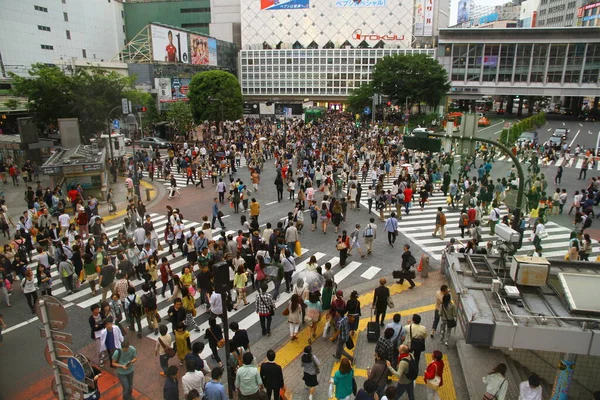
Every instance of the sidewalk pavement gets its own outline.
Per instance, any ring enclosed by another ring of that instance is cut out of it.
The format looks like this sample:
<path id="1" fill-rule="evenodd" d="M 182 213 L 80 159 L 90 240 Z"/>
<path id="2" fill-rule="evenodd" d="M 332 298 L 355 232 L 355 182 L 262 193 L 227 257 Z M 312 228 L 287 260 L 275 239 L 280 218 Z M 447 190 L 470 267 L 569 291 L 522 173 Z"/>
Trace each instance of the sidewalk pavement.
<path id="1" fill-rule="evenodd" d="M 28 209 L 24 196 L 27 186 L 31 186 L 35 192 L 38 183 L 35 181 L 26 183 L 20 182 L 20 186 L 14 186 L 11 182 L 4 184 L 4 197 L 8 210 L 13 222 L 17 222 L 22 213 Z M 124 183 L 126 178 L 119 176 L 116 183 L 110 185 L 114 192 L 117 209 L 117 213 L 109 215 L 107 202 L 99 201 L 99 214 L 106 222 L 118 219 L 124 217 L 126 214 L 125 210 L 128 204 L 127 197 L 127 191 Z M 154 204 L 157 199 L 159 200 L 167 193 L 163 184 L 149 181 L 146 177 L 140 181 L 140 194 L 147 208 Z M 0 237 L 0 247 L 11 242 L 13 236 L 15 231 L 13 227 L 10 227 L 11 238 L 4 237 Z M 46 175 L 40 175 L 39 178 L 43 188 L 50 187 L 50 177 Z M 147 200 L 146 193 L 148 189 L 150 196 L 150 201 Z M 65 194 L 67 190 L 64 190 Z"/>

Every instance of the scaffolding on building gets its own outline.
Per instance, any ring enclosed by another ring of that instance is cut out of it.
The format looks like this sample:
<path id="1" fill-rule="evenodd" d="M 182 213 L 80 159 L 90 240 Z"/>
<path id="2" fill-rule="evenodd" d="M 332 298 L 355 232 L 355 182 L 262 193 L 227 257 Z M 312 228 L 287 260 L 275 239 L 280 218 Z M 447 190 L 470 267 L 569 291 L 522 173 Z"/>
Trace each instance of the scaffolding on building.
<path id="1" fill-rule="evenodd" d="M 134 63 L 153 63 L 151 36 L 151 26 L 149 23 L 135 35 L 133 39 L 129 41 L 119 53 L 113 57 L 112 62 Z"/>

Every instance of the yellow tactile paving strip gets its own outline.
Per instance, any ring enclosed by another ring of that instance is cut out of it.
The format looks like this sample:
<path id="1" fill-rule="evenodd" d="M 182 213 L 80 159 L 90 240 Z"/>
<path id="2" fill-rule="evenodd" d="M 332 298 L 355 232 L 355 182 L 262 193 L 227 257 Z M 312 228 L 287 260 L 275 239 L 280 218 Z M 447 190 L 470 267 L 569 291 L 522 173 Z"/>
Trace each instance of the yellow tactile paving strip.
<path id="1" fill-rule="evenodd" d="M 277 360 L 283 369 L 302 353 L 304 348 L 308 342 L 310 335 L 310 328 L 305 328 L 298 333 L 298 340 L 287 343 L 277 351 Z M 445 366 L 443 374 L 443 378 L 444 384 L 438 392 L 442 400 L 456 400 L 456 393 L 454 389 L 450 364 L 446 355 L 443 358 Z M 400 309 L 388 310 L 388 315 L 392 317 L 395 311 L 400 311 L 404 316 L 432 311 L 436 308 L 434 304 L 404 310 Z M 370 291 L 358 297 L 363 307 L 372 304 L 373 298 L 373 291 Z M 390 286 L 390 291 L 392 295 L 400 293 L 409 288 L 408 284 L 394 284 Z M 365 330 L 369 319 L 367 318 L 361 318 L 358 329 L 354 337 L 356 343 L 361 331 Z M 319 323 L 316 330 L 317 338 L 322 335 L 325 324 L 325 317 L 323 317 Z M 355 368 L 355 376 L 367 378 L 367 370 Z M 339 368 L 339 362 L 335 362 L 332 368 L 331 377 Z M 427 364 L 431 363 L 432 357 L 430 352 L 425 354 Z M 415 382 L 418 384 L 424 384 L 423 376 L 419 376 Z M 354 350 L 349 351 L 353 356 Z M 391 380 L 398 380 L 395 376 Z M 386 320 L 391 320 L 391 317 Z"/>

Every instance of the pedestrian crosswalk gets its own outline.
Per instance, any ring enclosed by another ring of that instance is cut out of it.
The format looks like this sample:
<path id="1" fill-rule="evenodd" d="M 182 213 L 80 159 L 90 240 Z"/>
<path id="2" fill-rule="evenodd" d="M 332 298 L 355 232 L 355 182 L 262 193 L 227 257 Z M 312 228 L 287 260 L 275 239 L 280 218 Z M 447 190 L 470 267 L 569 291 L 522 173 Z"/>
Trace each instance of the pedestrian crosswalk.
<path id="1" fill-rule="evenodd" d="M 186 172 L 183 168 L 178 172 L 176 167 L 174 166 L 171 172 L 175 178 L 177 183 L 177 187 L 181 188 L 188 187 L 188 182 Z M 171 187 L 170 180 L 163 176 L 161 171 L 161 178 L 155 178 L 156 181 L 163 183 L 167 187 Z M 246 157 L 241 157 L 239 165 L 235 164 L 238 171 L 242 168 L 247 167 Z M 204 173 L 204 185 L 210 185 L 211 179 L 210 172 Z M 198 183 L 198 179 L 194 178 L 194 183 Z M 164 158 L 164 162 L 168 160 L 168 158 Z"/>
<path id="2" fill-rule="evenodd" d="M 560 156 L 555 160 L 546 160 L 542 157 L 537 158 L 537 162 L 540 167 L 557 167 L 561 166 L 564 168 L 570 168 L 581 169 L 584 161 L 584 157 L 567 156 L 565 157 Z M 505 155 L 501 155 L 495 161 L 513 162 L 509 157 Z M 595 170 L 600 171 L 600 163 L 596 162 L 594 166 L 588 166 L 588 170 Z M 530 163 L 529 159 L 520 155 L 517 157 L 521 163 Z"/>
<path id="3" fill-rule="evenodd" d="M 466 244 L 469 239 L 469 232 L 465 228 L 465 238 L 460 238 L 461 230 L 458 225 L 462 207 L 451 209 L 447 206 L 446 198 L 440 190 L 436 189 L 425 205 L 422 212 L 418 206 L 418 193 L 413 198 L 413 206 L 406 216 L 403 206 L 402 219 L 398 221 L 398 231 L 409 239 L 430 256 L 438 260 L 441 259 L 442 252 L 452 237 Z M 572 230 L 551 221 L 544 225 L 549 236 L 542 240 L 543 256 L 550 258 L 563 257 L 567 251 L 570 235 Z M 445 240 L 433 236 L 437 211 L 438 207 L 443 207 L 447 220 Z M 481 226 L 482 230 L 482 243 L 491 241 L 495 244 L 498 239 L 496 235 L 492 235 L 487 224 L 487 216 L 484 216 Z M 524 235 L 523 244 L 516 254 L 525 255 L 534 250 L 534 246 L 529 239 L 531 230 L 527 230 Z M 383 189 L 395 192 L 393 185 L 394 177 L 390 177 L 389 181 L 384 179 Z M 600 251 L 600 244 L 593 239 L 593 252 L 594 258 Z M 504 204 L 500 207 L 501 217 L 507 214 L 508 210 Z M 361 205 L 368 208 L 368 202 L 365 196 L 361 196 Z M 395 207 L 384 211 L 384 217 L 388 218 Z M 373 205 L 373 213 L 378 214 L 375 210 Z"/>
<path id="4" fill-rule="evenodd" d="M 327 262 L 331 263 L 333 271 L 337 272 L 335 276 L 335 282 L 339 284 L 351 275 L 356 274 L 367 280 L 371 280 L 382 270 L 378 267 L 373 266 L 366 262 L 352 261 L 352 257 L 349 258 L 345 268 L 339 269 L 339 256 L 319 252 L 315 252 L 302 247 L 301 256 L 296 257 L 296 273 L 303 271 L 306 267 L 311 256 L 315 257 L 321 266 Z M 77 292 L 69 294 L 58 274 L 57 265 L 51 267 L 51 275 L 53 280 L 52 289 L 52 295 L 60 299 L 68 307 L 76 306 L 85 309 L 101 301 L 101 293 L 94 295 L 87 283 L 83 283 Z M 248 305 L 230 313 L 230 320 L 238 321 L 241 328 L 248 329 L 260 320 L 255 312 L 256 293 L 254 292 L 247 296 Z M 167 223 L 167 216 L 150 213 L 151 219 L 159 237 L 159 241 L 165 250 L 157 252 L 159 259 L 168 256 L 168 246 L 164 240 L 162 233 Z M 201 337 L 208 326 L 208 320 L 209 314 L 203 306 L 198 306 L 195 319 L 201 330 L 190 332 L 192 341 Z M 164 318 L 172 303 L 168 300 L 171 294 L 168 289 L 165 297 L 161 297 L 162 285 L 159 279 L 156 285 L 158 294 L 157 301 L 159 314 Z M 176 257 L 169 257 L 170 267 L 174 273 L 179 274 L 188 263 L 186 258 L 176 251 Z M 292 295 L 284 292 L 286 283 L 282 282 L 281 293 L 276 303 L 277 307 L 286 304 Z M 106 233 L 109 238 L 115 237 L 122 224 L 116 224 L 106 228 Z M 186 232 L 194 226 L 198 232 L 203 224 L 187 220 L 183 220 Z M 136 289 L 138 295 L 144 294 L 141 288 L 144 281 L 133 278 L 130 282 Z M 147 337 L 156 340 L 157 336 L 147 330 L 147 321 L 142 318 L 142 328 Z M 30 268 L 35 268 L 39 255 L 34 255 Z M 214 237 L 222 233 L 222 229 L 212 229 Z M 224 234 L 237 236 L 237 231 L 227 230 Z M 274 290 L 274 284 L 269 282 L 269 291 Z M 195 299 L 199 298 L 198 292 Z M 35 322 L 34 318 L 29 322 Z"/>

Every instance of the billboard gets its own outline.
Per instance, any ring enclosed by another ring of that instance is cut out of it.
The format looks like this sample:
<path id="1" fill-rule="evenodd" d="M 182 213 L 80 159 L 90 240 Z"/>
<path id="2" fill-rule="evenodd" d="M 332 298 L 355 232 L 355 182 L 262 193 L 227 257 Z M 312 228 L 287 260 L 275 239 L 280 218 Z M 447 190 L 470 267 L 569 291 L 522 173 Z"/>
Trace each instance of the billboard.
<path id="1" fill-rule="evenodd" d="M 208 40 L 209 60 L 209 65 L 216 66 L 217 64 L 217 40 L 213 38 L 209 38 Z"/>
<path id="2" fill-rule="evenodd" d="M 425 11 L 424 16 L 425 16 L 423 37 L 424 36 L 432 36 L 433 32 L 433 26 L 434 10 L 433 12 L 434 7 L 433 0 L 425 0 Z"/>
<path id="3" fill-rule="evenodd" d="M 415 14 L 414 35 L 417 37 L 423 36 L 424 26 L 424 17 L 425 13 L 424 6 L 424 0 L 415 0 Z"/>
<path id="4" fill-rule="evenodd" d="M 261 0 L 261 10 L 281 10 L 304 9 L 309 8 L 309 0 Z"/>
<path id="5" fill-rule="evenodd" d="M 178 30 L 155 25 L 151 25 L 151 26 L 153 61 L 171 62 L 174 63 L 178 62 L 183 63 L 189 63 L 188 34 Z"/>
<path id="6" fill-rule="evenodd" d="M 194 34 L 190 34 L 191 63 L 197 65 L 209 65 L 209 53 L 208 42 L 209 38 L 199 35 Z"/>
<path id="7" fill-rule="evenodd" d="M 172 101 L 187 101 L 188 99 L 187 95 L 188 95 L 190 80 L 189 78 L 171 78 L 171 87 Z"/>
<path id="8" fill-rule="evenodd" d="M 358 8 L 379 7 L 387 7 L 387 0 L 335 0 L 336 7 L 347 7 Z"/>
<path id="9" fill-rule="evenodd" d="M 155 78 L 155 88 L 158 92 L 157 96 L 160 103 L 166 102 L 170 102 L 172 100 L 171 85 L 171 78 Z"/>
<path id="10" fill-rule="evenodd" d="M 458 2 L 457 19 L 457 24 L 461 24 L 470 22 L 469 21 L 470 13 L 470 7 L 469 0 L 461 0 Z"/>

